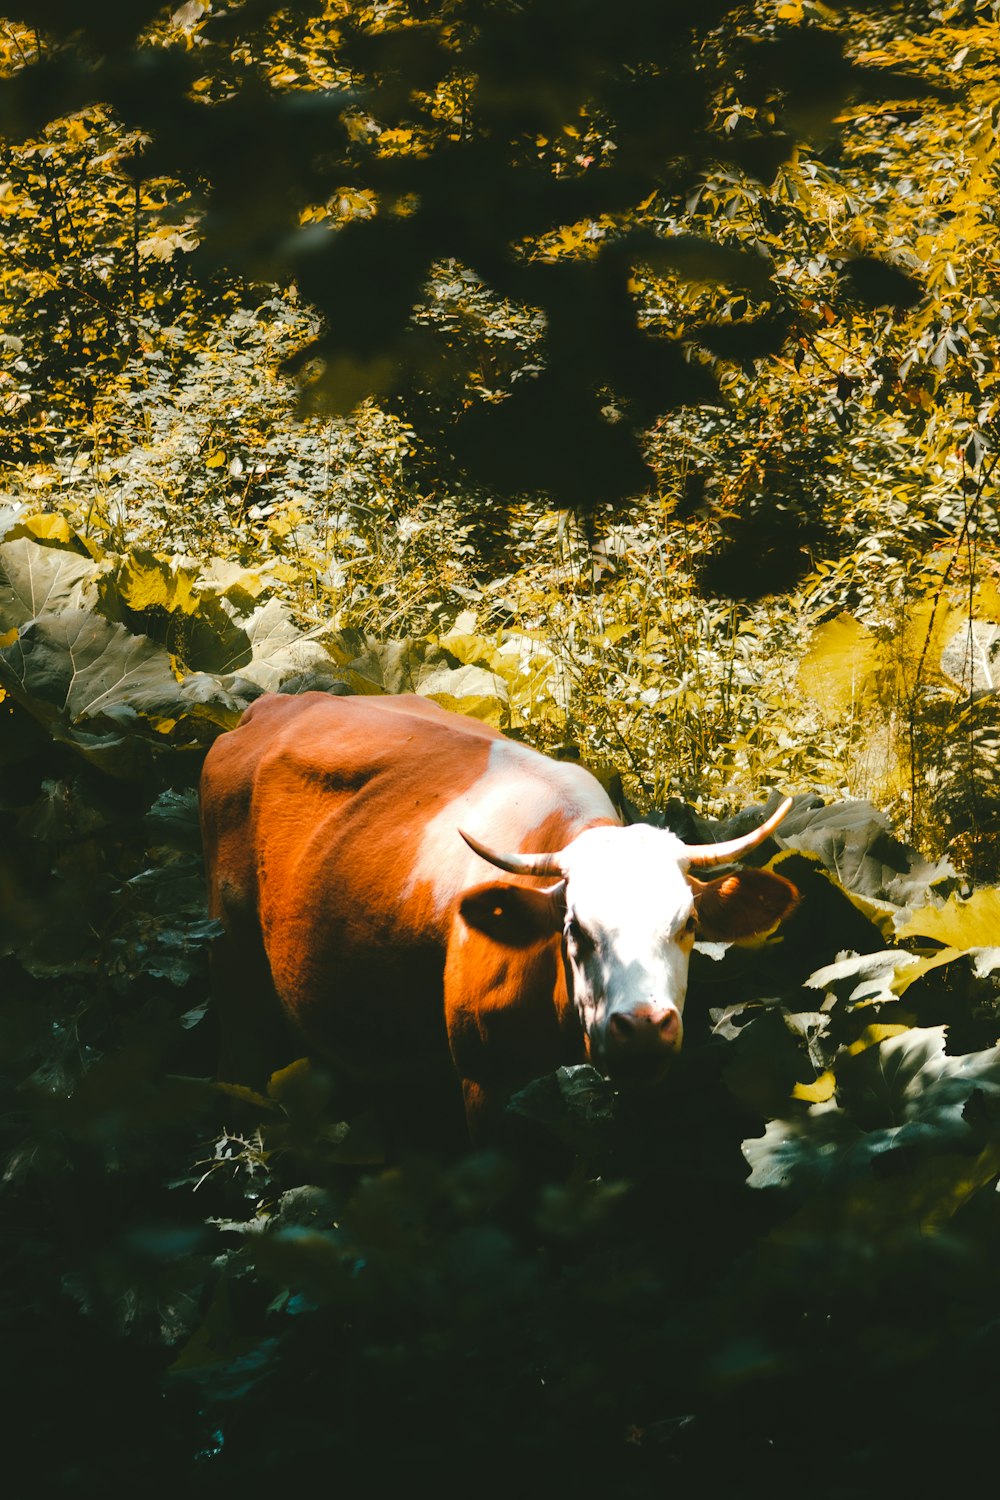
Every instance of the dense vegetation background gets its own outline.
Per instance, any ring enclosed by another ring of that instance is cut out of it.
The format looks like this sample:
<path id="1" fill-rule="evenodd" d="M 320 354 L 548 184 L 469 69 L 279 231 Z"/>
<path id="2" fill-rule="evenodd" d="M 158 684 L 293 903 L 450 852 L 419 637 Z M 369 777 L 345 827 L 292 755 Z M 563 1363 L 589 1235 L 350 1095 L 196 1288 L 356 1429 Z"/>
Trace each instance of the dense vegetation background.
<path id="1" fill-rule="evenodd" d="M 66 0 L 32 0 L 0 21 L 0 443 L 0 904 L 5 1342 L 13 1493 L 111 1493 L 136 1479 L 211 1491 L 324 1477 L 329 1484 L 633 1494 L 794 1485 L 831 1498 L 918 1487 L 987 1458 L 997 1358 L 1000 838 L 996 714 L 1000 595 L 993 478 L 998 420 L 998 36 L 992 4 L 452 3 L 120 3 L 85 18 Z M 629 1102 L 586 1068 L 542 1078 L 516 1102 L 526 1129 L 566 1150 L 574 1166 L 544 1182 L 504 1155 L 384 1162 L 363 1118 L 341 1119 L 336 1082 L 304 1059 L 273 1078 L 266 1095 L 216 1085 L 195 786 L 205 748 L 262 690 L 419 691 L 596 769 L 631 815 L 707 833 L 778 791 L 796 793 L 795 811 L 759 855 L 801 885 L 803 904 L 778 936 L 757 947 L 695 953 L 684 1066 L 660 1098 Z"/>

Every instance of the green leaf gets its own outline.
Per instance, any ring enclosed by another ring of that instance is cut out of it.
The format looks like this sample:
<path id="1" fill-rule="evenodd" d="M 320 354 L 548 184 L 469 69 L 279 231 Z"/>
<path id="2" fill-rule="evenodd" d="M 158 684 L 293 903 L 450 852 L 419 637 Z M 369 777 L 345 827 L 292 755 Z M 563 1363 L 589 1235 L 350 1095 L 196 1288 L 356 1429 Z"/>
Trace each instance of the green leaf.
<path id="1" fill-rule="evenodd" d="M 316 641 L 305 636 L 293 620 L 287 605 L 276 599 L 271 599 L 257 609 L 243 624 L 250 651 L 249 660 L 237 662 L 240 676 L 264 691 L 277 691 L 287 679 L 297 674 L 312 672 L 327 676 L 330 681 L 341 680 L 343 674 L 338 673 L 328 652 Z"/>
<path id="2" fill-rule="evenodd" d="M 108 972 L 120 990 L 128 987 L 139 973 L 166 979 L 179 988 L 196 976 L 207 974 L 207 946 L 224 931 L 221 922 L 207 915 L 201 855 L 183 855 L 139 873 L 124 883 L 119 894 L 119 912 L 116 927 L 108 942 Z"/>
<path id="3" fill-rule="evenodd" d="M 799 1193 L 826 1191 L 868 1173 L 875 1158 L 891 1150 L 910 1147 L 926 1154 L 979 1148 L 981 1143 L 964 1113 L 974 1092 L 1000 1101 L 1000 1047 L 955 1057 L 945 1052 L 945 1027 L 913 1028 L 841 1060 L 836 1067 L 836 1100 L 815 1104 L 802 1113 L 769 1122 L 762 1137 L 743 1141 L 743 1152 L 752 1169 L 750 1187 L 783 1187 Z"/>
<path id="4" fill-rule="evenodd" d="M 53 614 L 68 609 L 79 609 L 96 597 L 96 581 L 101 569 L 92 559 L 59 548 L 43 546 L 24 537 L 3 544 L 0 548 L 0 634 L 46 613 Z"/>
<path id="5" fill-rule="evenodd" d="M 807 987 L 821 990 L 847 1005 L 868 1004 L 875 1000 L 895 1000 L 910 981 L 926 971 L 926 965 L 915 955 L 900 949 L 891 949 L 878 952 L 848 956 L 815 971 L 804 981 Z"/>
<path id="6" fill-rule="evenodd" d="M 816 1065 L 810 1053 L 809 1041 L 820 1032 L 822 1021 L 815 1013 L 794 1014 L 779 1006 L 770 1006 L 761 1010 L 737 1032 L 726 1051 L 726 1064 L 722 1072 L 723 1080 L 730 1091 L 747 1106 L 764 1118 L 783 1112 L 795 1085 L 812 1080 Z"/>
<path id="7" fill-rule="evenodd" d="M 560 1141 L 586 1156 L 598 1159 L 607 1151 L 610 1131 L 615 1117 L 615 1098 L 611 1084 L 589 1064 L 562 1066 L 554 1072 L 535 1080 L 513 1095 L 507 1106 L 510 1110 L 542 1126 Z"/>
<path id="8" fill-rule="evenodd" d="M 17 642 L 0 652 L 0 680 L 37 716 L 52 719 L 61 716 L 68 725 L 82 719 L 118 713 L 130 717 L 168 713 L 177 700 L 178 686 L 166 649 L 142 637 L 138 637 L 87 609 L 69 608 L 58 614 L 44 614 L 22 629 Z"/>
<path id="9" fill-rule="evenodd" d="M 893 835 L 888 818 L 866 800 L 845 800 L 818 807 L 795 807 L 782 823 L 776 838 L 785 847 L 815 853 L 844 888 L 870 900 L 900 906 L 912 905 L 916 900 L 925 899 L 935 885 L 958 878 L 952 865 L 946 860 L 931 862 Z"/>

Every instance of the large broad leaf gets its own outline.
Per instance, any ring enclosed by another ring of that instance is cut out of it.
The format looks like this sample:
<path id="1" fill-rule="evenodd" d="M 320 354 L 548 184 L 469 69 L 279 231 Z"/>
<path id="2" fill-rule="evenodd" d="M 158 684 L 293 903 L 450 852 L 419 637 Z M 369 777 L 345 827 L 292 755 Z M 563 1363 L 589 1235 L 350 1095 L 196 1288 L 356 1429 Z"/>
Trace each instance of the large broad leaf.
<path id="1" fill-rule="evenodd" d="M 221 923 L 207 916 L 204 881 L 200 854 L 179 856 L 132 877 L 120 890 L 119 919 L 108 945 L 108 973 L 118 987 L 126 987 L 141 973 L 168 980 L 179 987 L 206 971 L 207 945 L 223 931 Z"/>
<path id="2" fill-rule="evenodd" d="M 182 666 L 192 671 L 225 675 L 239 670 L 252 659 L 253 648 L 245 628 L 245 622 L 228 600 L 203 594 L 197 611 L 180 619 L 171 635 L 171 648 Z M 247 600 L 250 612 L 256 607 L 252 600 Z"/>
<path id="3" fill-rule="evenodd" d="M 965 616 L 934 589 L 909 607 L 901 634 L 884 641 L 846 612 L 816 628 L 799 670 L 799 685 L 829 719 L 862 712 L 884 692 L 894 699 L 911 697 L 921 682 L 930 680 L 947 681 L 941 669 L 942 654 Z"/>
<path id="4" fill-rule="evenodd" d="M 889 1029 L 901 1031 L 914 1024 L 927 1025 L 947 1024 L 952 1053 L 973 1052 L 995 1041 L 1000 1027 L 1000 947 L 994 945 L 966 948 L 949 947 L 919 954 L 900 949 L 844 957 L 814 972 L 805 982 L 807 987 L 822 990 L 832 1020 L 831 1039 L 856 1051 L 885 1035 Z M 852 1035 L 851 1019 L 866 1026 L 861 1035 Z"/>
<path id="5" fill-rule="evenodd" d="M 1000 1102 L 1000 1047 L 954 1057 L 945 1053 L 945 1027 L 913 1028 L 844 1059 L 836 1069 L 836 1099 L 815 1104 L 796 1117 L 770 1121 L 763 1136 L 743 1141 L 743 1153 L 753 1169 L 748 1183 L 755 1188 L 780 1186 L 798 1191 L 824 1190 L 868 1171 L 874 1158 L 905 1146 L 928 1153 L 979 1148 L 983 1143 L 967 1117 L 967 1107 L 975 1092 Z"/>
<path id="6" fill-rule="evenodd" d="M 263 692 L 307 686 L 348 690 L 328 650 L 301 633 L 286 606 L 275 599 L 256 607 L 242 620 L 231 600 L 207 597 L 196 610 L 190 572 L 159 559 L 141 560 L 116 575 L 117 582 L 132 587 L 132 599 L 161 617 L 171 612 L 181 624 L 178 645 L 184 656 L 106 616 L 120 611 L 126 597 L 108 584 L 104 589 L 106 612 L 85 607 L 98 571 L 86 558 L 21 539 L 0 550 L 10 554 L 7 603 L 18 621 L 45 599 L 56 606 L 24 622 L 18 636 L 0 650 L 0 683 L 54 734 L 74 744 L 86 757 L 114 775 L 144 774 L 155 745 L 205 743 L 218 728 L 233 728 L 250 702 Z M 213 671 L 182 672 L 190 657 L 213 667 Z"/>
<path id="7" fill-rule="evenodd" d="M 331 651 L 353 691 L 363 694 L 398 694 L 416 692 L 420 676 L 437 665 L 449 666 L 450 662 L 445 652 L 425 640 L 407 639 L 396 641 L 382 641 L 353 632 L 344 632 L 330 642 Z"/>
<path id="8" fill-rule="evenodd" d="M 233 727 L 259 687 L 247 683 L 248 692 L 235 698 L 217 678 L 201 675 L 179 681 L 167 648 L 109 621 L 93 611 L 83 609 L 43 616 L 23 627 L 15 642 L 0 651 L 0 682 L 51 734 L 74 745 L 86 758 L 114 776 L 143 776 L 156 749 L 171 743 L 204 744 L 216 727 Z"/>
<path id="9" fill-rule="evenodd" d="M 178 701 L 178 685 L 167 650 L 86 609 L 69 609 L 58 615 L 45 614 L 24 627 L 15 643 L 0 652 L 0 681 L 38 717 L 50 720 L 60 717 L 69 725 L 78 720 L 100 716 L 168 715 Z"/>
<path id="10" fill-rule="evenodd" d="M 1000 887 L 982 887 L 965 900 L 954 894 L 944 904 L 924 906 L 908 914 L 897 928 L 898 938 L 929 938 L 950 948 L 963 950 L 993 946 L 1000 938 Z"/>
<path id="11" fill-rule="evenodd" d="M 256 684 L 238 674 L 217 675 L 205 672 L 196 672 L 185 677 L 179 685 L 179 705 L 182 713 L 191 719 L 200 720 L 224 730 L 234 728 L 251 702 L 264 691 Z"/>
<path id="12" fill-rule="evenodd" d="M 343 674 L 337 672 L 329 653 L 316 641 L 305 637 L 293 620 L 286 606 L 276 599 L 271 599 L 257 609 L 243 624 L 250 649 L 249 660 L 237 663 L 240 676 L 264 691 L 277 691 L 286 679 L 294 675 L 312 672 L 327 675 L 331 681 L 341 679 Z"/>
<path id="13" fill-rule="evenodd" d="M 143 826 L 150 849 L 165 848 L 199 855 L 202 847 L 197 793 L 192 787 L 181 790 L 166 790 L 158 796 L 143 818 Z"/>
<path id="14" fill-rule="evenodd" d="M 268 586 L 258 572 L 231 560 L 214 557 L 205 560 L 197 578 L 198 588 L 226 598 L 243 613 L 250 613 L 254 603 Z"/>
<path id="15" fill-rule="evenodd" d="M 513 1095 L 508 1106 L 510 1110 L 542 1126 L 559 1140 L 585 1155 L 599 1158 L 608 1148 L 608 1133 L 615 1117 L 615 1097 L 611 1084 L 589 1064 L 560 1067 L 552 1073 L 535 1080 Z"/>
<path id="16" fill-rule="evenodd" d="M 800 666 L 799 681 L 802 690 L 831 718 L 838 718 L 847 713 L 858 710 L 875 696 L 876 688 L 875 674 L 879 663 L 879 645 L 873 633 L 849 614 L 844 613 L 819 626 L 813 634 L 809 648 Z"/>
<path id="17" fill-rule="evenodd" d="M 825 806 L 812 806 L 807 798 L 800 804 L 798 800 L 777 831 L 777 842 L 787 847 L 815 853 L 845 889 L 869 899 L 902 907 L 926 899 L 933 887 L 957 878 L 953 866 L 945 860 L 932 863 L 892 835 L 890 821 L 867 800 L 837 801 Z"/>
<path id="18" fill-rule="evenodd" d="M 505 715 L 508 699 L 507 687 L 502 678 L 484 668 L 475 666 L 462 666 L 457 668 L 439 667 L 420 677 L 416 691 L 422 696 L 433 699 L 444 707 L 496 725 L 500 723 Z"/>
<path id="19" fill-rule="evenodd" d="M 897 948 L 874 953 L 849 955 L 813 972 L 805 981 L 806 986 L 823 991 L 829 997 L 850 1005 L 867 1005 L 876 1000 L 894 1000 L 908 984 L 927 970 L 927 964 L 915 955 Z"/>
<path id="20" fill-rule="evenodd" d="M 354 692 L 414 693 L 433 699 L 445 707 L 497 724 L 505 717 L 508 698 L 507 687 L 502 677 L 482 666 L 456 665 L 454 656 L 435 640 L 413 639 L 385 642 L 356 636 L 346 632 L 330 643 L 333 654 L 343 664 L 342 674 Z"/>
<path id="21" fill-rule="evenodd" d="M 71 551 L 85 558 L 98 559 L 103 555 L 102 550 L 93 539 L 77 533 L 64 516 L 49 512 L 30 514 L 0 504 L 0 533 L 9 541 L 25 537 L 44 546 Z"/>
<path id="22" fill-rule="evenodd" d="M 153 608 L 170 613 L 194 614 L 199 608 L 201 597 L 196 585 L 196 569 L 170 558 L 137 548 L 122 558 L 114 572 L 105 579 L 102 593 L 106 606 L 109 602 L 113 608 L 120 600 L 137 614 Z M 110 618 L 119 617 L 106 608 Z"/>
<path id="23" fill-rule="evenodd" d="M 726 1054 L 727 1061 L 722 1073 L 725 1084 L 737 1098 L 764 1117 L 783 1111 L 796 1085 L 811 1077 L 824 1060 L 818 1049 L 828 1018 L 817 1012 L 791 1012 L 782 1006 L 772 1005 L 757 1012 L 749 1022 L 736 1030 Z M 726 1034 L 727 1025 L 733 1025 L 731 1017 L 719 1016 L 713 1028 L 717 1034 Z"/>
<path id="24" fill-rule="evenodd" d="M 0 634 L 36 618 L 43 613 L 55 614 L 67 609 L 79 609 L 96 596 L 95 584 L 101 568 L 89 558 L 60 548 L 43 546 L 25 536 L 0 545 Z"/>
<path id="25" fill-rule="evenodd" d="M 508 704 L 516 707 L 520 714 L 537 724 L 544 720 L 564 722 L 568 701 L 568 692 L 550 647 L 540 638 L 522 632 L 504 631 L 491 638 L 458 628 L 437 638 L 437 642 L 459 666 L 477 667 L 501 680 L 500 687 L 487 688 L 483 703 L 494 700 L 491 710 L 482 712 L 462 701 L 453 691 L 439 697 L 437 692 L 431 693 L 446 706 L 452 706 L 450 699 L 454 699 L 463 711 L 499 724 L 508 720 Z"/>
<path id="26" fill-rule="evenodd" d="M 897 643 L 895 662 L 898 684 L 906 695 L 912 694 L 920 682 L 935 680 L 943 684 L 947 678 L 942 668 L 942 658 L 951 639 L 967 619 L 967 610 L 955 605 L 936 589 L 932 589 L 926 596 L 908 608 L 902 633 Z M 942 563 L 940 558 L 930 558 L 929 571 L 939 577 Z"/>

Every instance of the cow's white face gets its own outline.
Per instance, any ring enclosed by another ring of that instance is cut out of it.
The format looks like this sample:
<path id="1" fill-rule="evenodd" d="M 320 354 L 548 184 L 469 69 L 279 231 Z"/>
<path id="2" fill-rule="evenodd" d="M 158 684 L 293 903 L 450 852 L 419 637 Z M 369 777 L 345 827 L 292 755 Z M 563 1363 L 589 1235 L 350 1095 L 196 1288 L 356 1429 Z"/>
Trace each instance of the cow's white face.
<path id="1" fill-rule="evenodd" d="M 751 835 L 712 847 L 686 845 L 672 833 L 645 825 L 588 827 L 556 854 L 499 854 L 462 833 L 473 852 L 500 868 L 522 876 L 560 876 L 559 884 L 545 888 L 493 883 L 469 889 L 458 907 L 463 921 L 494 943 L 517 951 L 561 933 L 566 987 L 582 1023 L 593 1064 L 621 1082 L 650 1083 L 661 1077 L 681 1047 L 690 955 L 697 932 L 712 940 L 729 942 L 768 932 L 795 907 L 799 893 L 789 881 L 770 871 L 749 868 L 703 882 L 688 872 L 698 858 L 713 865 L 756 846 L 788 811 L 788 801 Z M 499 971 L 509 977 L 506 962 Z"/>
<path id="2" fill-rule="evenodd" d="M 650 1081 L 663 1072 L 681 1045 L 689 963 L 697 925 L 695 891 L 688 878 L 684 844 L 672 833 L 642 825 L 625 828 L 595 828 L 580 834 L 562 853 L 566 873 L 564 947 L 570 991 L 588 1038 L 592 1061 L 601 1070 L 638 1081 Z"/>

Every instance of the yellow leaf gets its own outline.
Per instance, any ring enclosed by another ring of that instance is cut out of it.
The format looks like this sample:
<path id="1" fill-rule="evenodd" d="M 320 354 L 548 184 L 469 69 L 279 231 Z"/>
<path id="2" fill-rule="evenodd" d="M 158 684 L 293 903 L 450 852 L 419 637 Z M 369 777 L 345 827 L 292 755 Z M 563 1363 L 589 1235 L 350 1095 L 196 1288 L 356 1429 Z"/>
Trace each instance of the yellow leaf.
<path id="1" fill-rule="evenodd" d="M 859 1037 L 848 1049 L 850 1054 L 855 1055 L 894 1036 L 901 1034 L 911 1029 L 905 1025 L 893 1024 L 874 1024 L 865 1028 Z"/>
<path id="2" fill-rule="evenodd" d="M 970 948 L 995 946 L 1000 938 L 1000 887 L 992 886 L 978 889 L 967 900 L 953 894 L 942 906 L 928 905 L 914 912 L 909 919 L 896 933 L 899 938 L 929 938 L 942 943 L 947 947 L 964 951 Z"/>
<path id="3" fill-rule="evenodd" d="M 269 1100 L 280 1101 L 290 1088 L 293 1088 L 309 1078 L 312 1071 L 312 1066 L 308 1058 L 302 1057 L 271 1075 L 266 1088 Z"/>
<path id="4" fill-rule="evenodd" d="M 977 618 L 984 619 L 993 623 L 1000 623 L 1000 589 L 994 580 L 989 579 L 982 583 L 976 593 L 971 613 Z"/>
<path id="5" fill-rule="evenodd" d="M 224 450 L 220 448 L 212 451 L 206 460 L 206 467 L 213 469 L 222 467 L 226 459 L 226 455 Z"/>
<path id="6" fill-rule="evenodd" d="M 303 521 L 304 516 L 300 507 L 293 503 L 287 503 L 267 520 L 268 529 L 277 537 L 285 537 Z"/>
<path id="7" fill-rule="evenodd" d="M 75 540 L 75 534 L 63 516 L 52 514 L 40 514 L 29 517 L 22 522 L 23 528 L 40 541 L 48 539 L 66 546 Z"/>
<path id="8" fill-rule="evenodd" d="M 899 641 L 898 664 L 901 672 L 903 691 L 910 694 L 917 686 L 917 672 L 919 668 L 922 680 L 940 675 L 941 657 L 950 639 L 962 626 L 967 616 L 966 611 L 955 607 L 944 597 L 929 595 L 909 608 L 906 619 L 906 624 Z"/>
<path id="9" fill-rule="evenodd" d="M 265 1097 L 258 1092 L 245 1085 L 223 1082 L 215 1082 L 212 1086 L 215 1091 L 243 1103 L 248 1103 L 258 1108 L 270 1111 L 274 1110 L 276 1106 L 273 1100 Z"/>
<path id="10" fill-rule="evenodd" d="M 811 1084 L 796 1083 L 792 1091 L 792 1097 L 811 1103 L 823 1103 L 832 1098 L 835 1091 L 835 1076 L 830 1070 L 826 1070 Z"/>
<path id="11" fill-rule="evenodd" d="M 828 718 L 837 719 L 874 695 L 879 654 L 877 641 L 871 631 L 849 614 L 843 612 L 838 617 L 819 626 L 813 633 L 809 648 L 799 668 L 799 684 L 802 691 L 817 704 Z"/>
<path id="12" fill-rule="evenodd" d="M 286 584 L 294 582 L 300 577 L 300 570 L 288 563 L 275 563 L 268 568 L 268 576 Z"/>
<path id="13" fill-rule="evenodd" d="M 124 559 L 117 576 L 117 584 L 122 597 L 133 610 L 140 611 L 153 608 L 190 615 L 198 611 L 200 595 L 195 586 L 195 575 L 192 570 L 171 564 L 168 559 L 159 557 L 152 553 L 138 550 Z"/>
<path id="14" fill-rule="evenodd" d="M 12 644 L 18 639 L 19 629 L 15 627 L 7 632 L 0 633 L 0 649 L 4 649 Z M 2 695 L 0 695 L 0 701 L 2 701 Z"/>
<path id="15" fill-rule="evenodd" d="M 190 252 L 196 248 L 199 242 L 197 238 L 174 226 L 161 226 L 150 235 L 139 241 L 135 247 L 140 259 L 154 259 L 167 262 L 179 251 Z"/>

